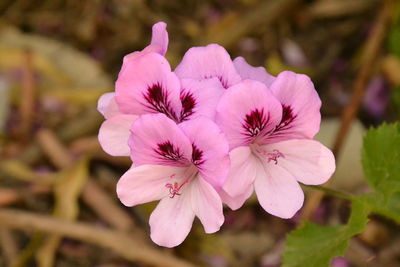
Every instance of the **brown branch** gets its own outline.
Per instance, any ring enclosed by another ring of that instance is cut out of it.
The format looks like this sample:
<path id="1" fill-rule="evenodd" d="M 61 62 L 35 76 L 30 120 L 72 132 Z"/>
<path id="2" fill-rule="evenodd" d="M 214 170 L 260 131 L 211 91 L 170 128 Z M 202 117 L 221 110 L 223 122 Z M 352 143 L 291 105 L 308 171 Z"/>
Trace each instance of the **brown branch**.
<path id="1" fill-rule="evenodd" d="M 39 215 L 29 212 L 25 212 L 9 209 L 0 209 L 0 225 L 7 228 L 14 229 L 46 232 L 64 236 L 97 245 L 114 251 L 127 260 L 135 262 L 139 262 L 156 266 L 175 267 L 192 266 L 191 264 L 183 260 L 177 258 L 168 253 L 160 251 L 149 246 L 148 244 L 138 241 L 125 232 L 99 228 L 97 226 L 85 223 L 71 222 L 53 218 L 49 216 Z"/>
<path id="2" fill-rule="evenodd" d="M 51 187 L 49 186 L 38 184 L 34 184 L 36 185 L 29 186 L 28 188 L 20 189 L 14 189 L 0 188 L 0 206 L 4 206 L 11 205 L 17 202 L 27 198 L 27 196 L 36 195 L 49 194 L 47 193 L 51 192 Z"/>
<path id="3" fill-rule="evenodd" d="M 108 195 L 93 179 L 89 179 L 86 184 L 83 190 L 83 199 L 87 205 L 91 207 L 101 218 L 112 226 L 119 230 L 134 230 L 135 226 L 130 216 L 117 204 Z M 63 168 L 70 166 L 74 162 L 74 158 L 70 154 L 66 147 L 61 142 L 54 132 L 47 129 L 43 129 L 38 134 L 38 142 L 44 152 L 56 167 Z"/>
<path id="4" fill-rule="evenodd" d="M 333 148 L 333 153 L 338 156 L 344 141 L 346 139 L 350 125 L 356 116 L 360 106 L 364 93 L 366 87 L 372 75 L 377 62 L 378 54 L 380 51 L 381 46 L 385 37 L 389 22 L 393 12 L 393 4 L 391 0 L 386 0 L 379 14 L 375 24 L 368 39 L 362 55 L 361 66 L 353 86 L 353 93 L 350 101 L 343 111 L 342 115 L 340 128 L 339 128 Z"/>
<path id="5" fill-rule="evenodd" d="M 341 124 L 336 136 L 335 142 L 332 150 L 336 158 L 339 156 L 343 144 L 347 136 L 350 127 L 359 109 L 366 86 L 370 79 L 377 61 L 378 54 L 386 34 L 387 28 L 393 11 L 392 4 L 393 4 L 391 0 L 384 1 L 384 3 L 379 13 L 374 26 L 367 41 L 362 55 L 361 66 L 353 85 L 353 93 L 350 101 L 343 111 L 341 120 Z M 324 193 L 320 191 L 316 191 L 311 193 L 302 211 L 302 219 L 309 219 L 319 205 L 324 195 Z"/>
<path id="6" fill-rule="evenodd" d="M 9 229 L 5 229 L 1 228 L 0 231 L 0 245 L 3 252 L 3 255 L 5 259 L 7 264 L 10 265 L 15 259 L 17 255 L 18 251 L 16 241 L 12 233 Z"/>
<path id="7" fill-rule="evenodd" d="M 19 134 L 24 140 L 28 136 L 32 128 L 33 121 L 33 117 L 35 113 L 34 110 L 35 99 L 36 89 L 33 69 L 32 58 L 32 54 L 30 51 L 26 51 L 25 55 L 24 70 L 24 74 L 22 80 L 22 94 L 20 108 L 19 112 L 20 117 Z"/>

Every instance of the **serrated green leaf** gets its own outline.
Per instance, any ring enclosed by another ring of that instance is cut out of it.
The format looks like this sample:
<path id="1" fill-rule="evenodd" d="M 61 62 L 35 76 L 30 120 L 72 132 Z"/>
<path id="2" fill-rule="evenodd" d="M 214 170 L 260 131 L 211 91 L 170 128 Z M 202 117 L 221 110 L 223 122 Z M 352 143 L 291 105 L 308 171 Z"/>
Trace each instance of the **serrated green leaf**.
<path id="1" fill-rule="evenodd" d="M 348 240 L 353 236 L 361 232 L 364 228 L 367 222 L 367 216 L 369 212 L 369 207 L 362 201 L 355 199 L 352 204 L 352 211 L 348 223 L 345 225 L 333 226 L 320 226 L 306 222 L 303 226 L 288 234 L 285 250 L 283 257 L 283 267 L 320 267 L 329 266 L 331 258 L 343 255 L 348 245 Z"/>
<path id="2" fill-rule="evenodd" d="M 361 198 L 366 204 L 370 206 L 372 212 L 378 214 L 394 221 L 395 223 L 400 224 L 400 193 L 398 192 L 392 195 L 387 201 L 382 194 L 378 193 L 373 193 L 365 195 Z"/>
<path id="3" fill-rule="evenodd" d="M 393 192 L 400 191 L 400 127 L 398 123 L 394 124 L 384 124 L 378 128 L 369 130 L 364 138 L 364 141 L 362 153 L 362 162 L 367 183 L 376 191 L 384 195 L 388 200 Z"/>

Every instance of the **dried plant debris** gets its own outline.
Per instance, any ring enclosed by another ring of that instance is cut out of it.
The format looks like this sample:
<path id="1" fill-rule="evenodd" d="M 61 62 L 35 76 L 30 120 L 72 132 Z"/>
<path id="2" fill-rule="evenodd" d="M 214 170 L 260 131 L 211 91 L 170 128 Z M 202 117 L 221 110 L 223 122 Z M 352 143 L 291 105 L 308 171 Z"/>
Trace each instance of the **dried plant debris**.
<path id="1" fill-rule="evenodd" d="M 70 0 L 66 1 L 2 0 L 0 4 L 0 266 L 270 266 L 341 266 L 399 266 L 400 201 L 398 167 L 398 152 L 393 145 L 399 142 L 398 124 L 386 124 L 373 130 L 367 128 L 398 120 L 400 112 L 400 4 L 393 0 L 304 0 L 144 1 Z M 206 235 L 200 222 L 195 220 L 190 234 L 179 247 L 171 249 L 161 248 L 150 241 L 147 221 L 156 203 L 130 208 L 119 203 L 115 189 L 118 179 L 131 165 L 130 157 L 111 157 L 101 149 L 97 137 L 103 119 L 96 109 L 99 96 L 113 90 L 125 54 L 145 48 L 150 42 L 152 25 L 159 21 L 167 22 L 170 41 L 166 58 L 174 70 L 188 48 L 213 43 L 223 45 L 232 57 L 243 56 L 252 66 L 263 66 L 274 76 L 285 69 L 310 75 L 322 100 L 322 126 L 317 139 L 330 148 L 336 147 L 338 168 L 329 186 L 315 196 L 315 188 L 305 187 L 305 207 L 290 220 L 282 220 L 262 212 L 254 195 L 238 212 L 225 207 L 225 221 L 218 233 Z M 312 221 L 304 224 L 306 216 Z M 344 109 L 348 116 L 341 117 Z"/>

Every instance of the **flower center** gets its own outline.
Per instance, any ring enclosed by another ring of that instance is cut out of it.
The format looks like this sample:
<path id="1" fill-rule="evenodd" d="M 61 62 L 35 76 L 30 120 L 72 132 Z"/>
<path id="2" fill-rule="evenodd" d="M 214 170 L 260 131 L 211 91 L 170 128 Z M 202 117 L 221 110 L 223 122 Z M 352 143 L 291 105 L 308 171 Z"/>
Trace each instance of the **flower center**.
<path id="1" fill-rule="evenodd" d="M 198 171 L 196 167 L 193 164 L 189 167 L 188 167 L 184 174 L 180 177 L 176 177 L 176 174 L 172 174 L 169 178 L 175 181 L 168 183 L 166 183 L 165 186 L 168 189 L 170 198 L 181 195 L 183 189 L 185 185 L 189 184 L 191 180 L 195 177 Z"/>
<path id="2" fill-rule="evenodd" d="M 189 183 L 189 179 L 180 184 L 177 182 L 172 183 L 168 183 L 164 186 L 169 189 L 170 198 L 174 198 L 177 195 L 181 195 L 180 191 L 181 189 L 185 184 Z"/>
<path id="3" fill-rule="evenodd" d="M 274 149 L 271 151 L 266 150 L 263 148 L 257 145 L 253 144 L 252 147 L 252 149 L 261 159 L 266 160 L 267 160 L 267 163 L 274 162 L 274 164 L 278 164 L 278 158 L 285 158 L 285 155 L 278 150 L 279 149 Z"/>

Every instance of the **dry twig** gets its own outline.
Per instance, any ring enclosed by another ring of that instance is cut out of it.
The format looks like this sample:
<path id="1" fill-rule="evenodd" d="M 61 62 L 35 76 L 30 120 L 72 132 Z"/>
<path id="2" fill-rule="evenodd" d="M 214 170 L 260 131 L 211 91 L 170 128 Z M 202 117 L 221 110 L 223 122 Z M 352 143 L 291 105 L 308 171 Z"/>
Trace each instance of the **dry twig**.
<path id="1" fill-rule="evenodd" d="M 22 83 L 22 92 L 20 108 L 20 117 L 21 121 L 19 127 L 19 133 L 25 140 L 29 134 L 32 128 L 33 120 L 35 99 L 36 89 L 35 85 L 34 74 L 32 65 L 32 54 L 30 51 L 26 51 L 24 66 L 24 73 Z"/>
<path id="2" fill-rule="evenodd" d="M 393 12 L 392 5 L 393 4 L 391 0 L 387 0 L 383 5 L 378 17 L 365 46 L 361 63 L 361 67 L 358 73 L 355 81 L 353 85 L 353 93 L 350 101 L 343 111 L 341 120 L 341 124 L 337 134 L 333 148 L 333 153 L 337 158 L 347 135 L 350 127 L 359 109 L 365 89 L 370 78 L 373 73 L 379 51 L 386 34 L 387 27 Z M 303 219 L 308 219 L 314 212 L 319 205 L 324 195 L 324 193 L 320 191 L 313 191 L 303 209 L 302 216 Z"/>
<path id="3" fill-rule="evenodd" d="M 126 234 L 126 232 L 103 229 L 91 224 L 84 223 L 70 222 L 50 217 L 29 212 L 25 212 L 9 209 L 0 209 L 0 225 L 12 229 L 39 231 L 60 235 L 79 240 L 110 249 L 117 253 L 127 260 L 144 263 L 150 265 L 168 267 L 192 266 L 191 264 L 183 260 L 177 258 L 168 253 L 157 250 L 142 242 L 135 240 L 131 236 Z"/>

